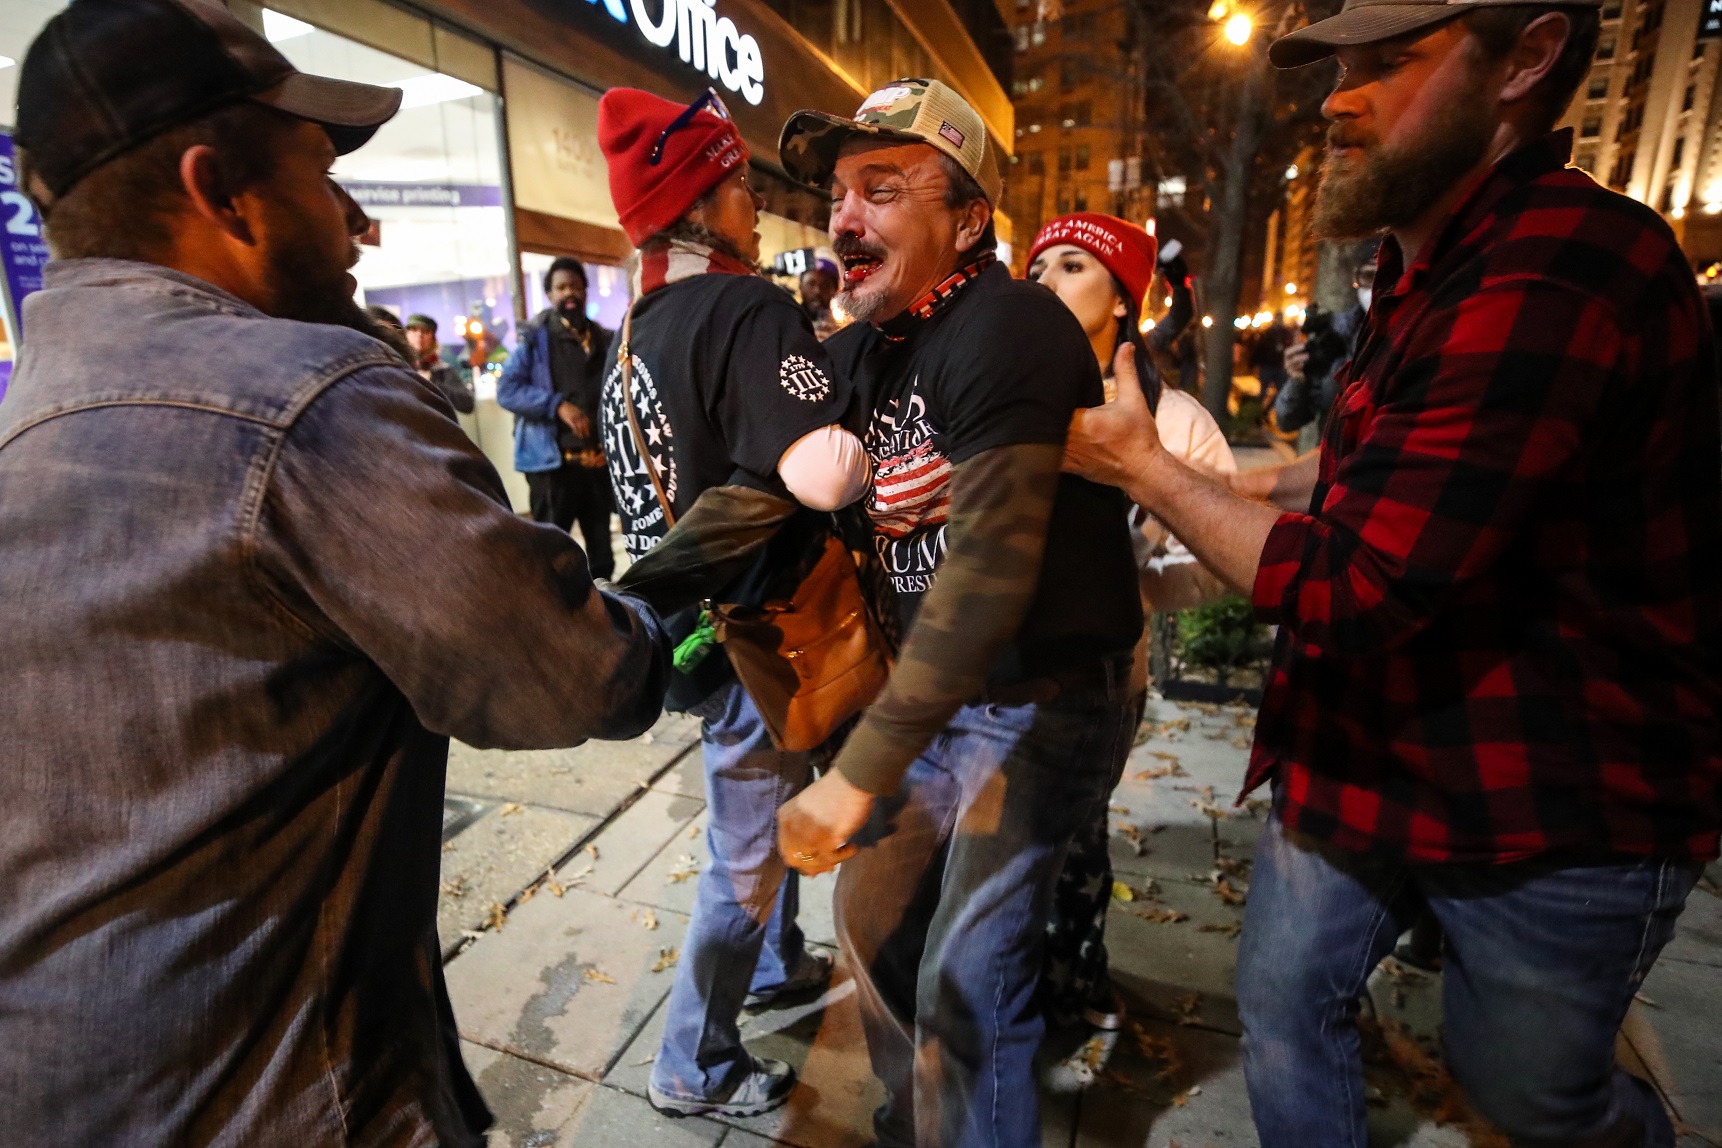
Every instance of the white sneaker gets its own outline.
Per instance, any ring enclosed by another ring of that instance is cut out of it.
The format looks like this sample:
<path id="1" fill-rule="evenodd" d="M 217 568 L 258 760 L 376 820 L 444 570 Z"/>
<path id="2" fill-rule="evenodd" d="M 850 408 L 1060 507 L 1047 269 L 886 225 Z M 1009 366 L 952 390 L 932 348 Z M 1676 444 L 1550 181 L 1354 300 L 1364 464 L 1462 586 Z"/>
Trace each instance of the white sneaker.
<path id="1" fill-rule="evenodd" d="M 1064 1058 L 1046 1066 L 1042 1074 L 1042 1084 L 1052 1094 L 1070 1094 L 1083 1091 L 1092 1086 L 1105 1069 L 1116 1047 L 1120 1033 L 1116 1030 L 1096 1029 L 1082 1045 Z"/>
<path id="2" fill-rule="evenodd" d="M 648 1101 L 654 1109 L 665 1115 L 677 1118 L 688 1116 L 714 1114 L 722 1116 L 745 1117 L 757 1116 L 777 1109 L 785 1103 L 796 1083 L 796 1071 L 786 1062 L 765 1058 L 754 1058 L 752 1069 L 728 1096 L 720 1100 L 693 1100 L 670 1096 L 648 1085 Z"/>

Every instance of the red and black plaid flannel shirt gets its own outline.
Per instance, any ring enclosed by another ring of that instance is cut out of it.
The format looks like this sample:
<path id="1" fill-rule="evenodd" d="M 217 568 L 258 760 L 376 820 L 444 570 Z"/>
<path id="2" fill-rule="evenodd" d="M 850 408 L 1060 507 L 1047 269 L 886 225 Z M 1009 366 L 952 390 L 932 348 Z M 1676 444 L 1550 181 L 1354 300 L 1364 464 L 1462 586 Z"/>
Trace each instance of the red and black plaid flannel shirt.
<path id="1" fill-rule="evenodd" d="M 1713 859 L 1722 818 L 1722 434 L 1714 342 L 1692 272 L 1668 227 L 1650 210 L 1567 167 L 1571 135 L 1562 131 L 1508 156 L 1480 183 L 1408 272 L 1391 239 L 1382 252 L 1377 298 L 1327 428 L 1311 513 L 1282 516 L 1267 540 L 1253 595 L 1261 618 L 1281 626 L 1245 792 L 1272 775 L 1283 824 L 1349 851 L 1382 853 L 1417 862 L 1506 862 L 1556 850 Z"/>

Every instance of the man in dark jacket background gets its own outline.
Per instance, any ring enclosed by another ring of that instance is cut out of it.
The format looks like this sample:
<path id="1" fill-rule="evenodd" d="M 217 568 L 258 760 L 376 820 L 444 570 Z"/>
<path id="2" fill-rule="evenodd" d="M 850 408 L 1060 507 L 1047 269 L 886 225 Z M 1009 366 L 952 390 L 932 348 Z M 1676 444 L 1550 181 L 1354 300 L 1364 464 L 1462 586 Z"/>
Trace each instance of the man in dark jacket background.
<path id="1" fill-rule="evenodd" d="M 613 501 L 599 425 L 599 397 L 613 333 L 589 318 L 586 309 L 588 280 L 583 264 L 570 257 L 558 257 L 547 271 L 543 281 L 550 306 L 523 327 L 517 349 L 504 366 L 498 385 L 498 403 L 515 414 L 516 468 L 527 478 L 532 518 L 568 530 L 578 521 L 594 577 L 607 579 L 614 571 L 610 529 Z"/>

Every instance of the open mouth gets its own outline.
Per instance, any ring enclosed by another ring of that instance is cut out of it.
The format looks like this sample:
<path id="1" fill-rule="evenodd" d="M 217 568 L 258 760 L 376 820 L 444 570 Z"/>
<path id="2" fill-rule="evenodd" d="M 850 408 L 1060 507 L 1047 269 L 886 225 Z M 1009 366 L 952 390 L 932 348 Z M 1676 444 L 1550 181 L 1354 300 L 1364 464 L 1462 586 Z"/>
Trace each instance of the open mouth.
<path id="1" fill-rule="evenodd" d="M 844 284 L 849 287 L 855 287 L 883 267 L 883 260 L 876 256 L 865 254 L 841 255 Z"/>

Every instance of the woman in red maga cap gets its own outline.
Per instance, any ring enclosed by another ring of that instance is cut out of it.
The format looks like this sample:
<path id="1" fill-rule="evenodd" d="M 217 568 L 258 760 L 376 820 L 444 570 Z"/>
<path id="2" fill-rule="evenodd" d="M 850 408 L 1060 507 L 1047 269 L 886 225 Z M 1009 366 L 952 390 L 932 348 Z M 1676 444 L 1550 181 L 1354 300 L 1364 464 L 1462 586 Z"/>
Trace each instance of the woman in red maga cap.
<path id="1" fill-rule="evenodd" d="M 1113 216 L 1083 212 L 1050 221 L 1036 237 L 1029 254 L 1028 277 L 1052 289 L 1082 323 L 1104 375 L 1108 402 L 1116 396 L 1113 362 L 1121 344 L 1133 346 L 1136 371 L 1166 447 L 1183 460 L 1216 474 L 1233 474 L 1237 467 L 1222 431 L 1195 397 L 1160 385 L 1140 324 L 1143 305 L 1159 265 L 1175 293 L 1172 320 L 1153 334 L 1169 346 L 1192 316 L 1187 273 L 1175 258 L 1159 262 L 1156 238 L 1145 229 Z M 1091 1084 L 1115 1045 L 1125 1015 L 1109 981 L 1104 929 L 1113 886 L 1107 811 L 1103 807 L 1095 821 L 1074 839 L 1056 890 L 1042 989 L 1050 1023 L 1076 1051 L 1054 1061 L 1047 1070 L 1046 1085 L 1057 1091 L 1073 1091 Z M 1144 613 L 1183 610 L 1224 596 L 1226 588 L 1150 516 L 1132 510 Z M 1145 699 L 1148 631 L 1136 653 L 1133 678 L 1140 707 Z"/>
<path id="2" fill-rule="evenodd" d="M 706 493 L 763 494 L 807 508 L 789 519 L 772 542 L 795 542 L 810 520 L 859 499 L 870 482 L 870 465 L 860 440 L 838 425 L 850 395 L 794 297 L 757 273 L 759 197 L 748 184 L 748 148 L 714 91 L 685 106 L 639 90 L 618 88 L 600 100 L 598 130 L 619 222 L 638 251 L 635 295 L 602 390 L 601 413 L 605 450 L 629 558 L 644 559 Z M 702 872 L 666 1011 L 665 1033 L 647 1091 L 651 1105 L 667 1114 L 757 1115 L 784 1103 L 795 1079 L 788 1064 L 751 1055 L 741 1044 L 738 1015 L 825 986 L 832 963 L 806 947 L 796 921 L 796 879 L 776 849 L 776 811 L 809 782 L 809 755 L 778 750 L 720 649 L 675 675 L 669 707 L 700 716 L 707 789 L 709 863 Z M 745 603 L 765 594 L 772 570 L 764 557 L 742 573 L 693 597 Z M 671 634 L 681 639 L 694 629 L 695 606 L 670 617 Z"/>

